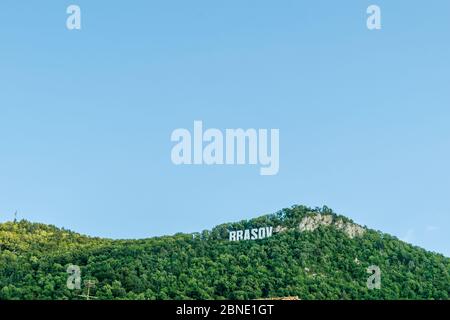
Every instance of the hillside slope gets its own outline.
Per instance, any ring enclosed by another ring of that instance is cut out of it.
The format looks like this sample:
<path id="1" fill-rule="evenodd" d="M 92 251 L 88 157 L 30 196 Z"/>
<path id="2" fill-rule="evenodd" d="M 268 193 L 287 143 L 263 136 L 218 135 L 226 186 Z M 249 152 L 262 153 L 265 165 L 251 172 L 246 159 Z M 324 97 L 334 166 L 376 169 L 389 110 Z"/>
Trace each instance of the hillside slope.
<path id="1" fill-rule="evenodd" d="M 0 299 L 82 299 L 86 292 L 85 280 L 92 280 L 96 283 L 89 293 L 99 299 L 254 299 L 271 297 L 294 296 L 304 299 L 450 299 L 450 259 L 439 254 L 431 253 L 403 242 L 392 236 L 358 226 L 348 219 L 337 215 L 327 208 L 313 209 L 302 206 L 294 207 L 248 221 L 219 225 L 212 230 L 194 234 L 184 234 L 139 240 L 113 240 L 87 237 L 56 227 L 22 221 L 0 224 Z M 238 230 L 272 226 L 274 231 L 273 236 L 262 240 L 230 242 L 227 235 L 230 230 Z M 69 264 L 81 267 L 82 289 L 69 290 L 67 284 Z M 381 289 L 368 290 L 366 269 L 373 264 L 381 269 Z"/>

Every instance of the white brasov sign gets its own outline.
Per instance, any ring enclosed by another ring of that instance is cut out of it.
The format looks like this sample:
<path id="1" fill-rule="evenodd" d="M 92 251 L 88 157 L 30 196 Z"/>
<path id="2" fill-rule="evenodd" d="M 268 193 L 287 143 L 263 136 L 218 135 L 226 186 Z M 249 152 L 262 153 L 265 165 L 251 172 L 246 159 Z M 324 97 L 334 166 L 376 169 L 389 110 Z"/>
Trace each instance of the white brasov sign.
<path id="1" fill-rule="evenodd" d="M 260 228 L 256 228 L 243 230 L 231 231 L 229 233 L 229 241 L 253 240 L 263 239 L 266 238 L 271 237 L 273 233 L 273 227 L 264 227 Z"/>

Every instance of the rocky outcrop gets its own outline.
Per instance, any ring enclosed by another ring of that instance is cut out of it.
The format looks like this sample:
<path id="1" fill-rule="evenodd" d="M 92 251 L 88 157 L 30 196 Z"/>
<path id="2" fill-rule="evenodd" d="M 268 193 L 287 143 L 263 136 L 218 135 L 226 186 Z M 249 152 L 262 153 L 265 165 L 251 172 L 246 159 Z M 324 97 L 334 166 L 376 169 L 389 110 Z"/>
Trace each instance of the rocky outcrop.
<path id="1" fill-rule="evenodd" d="M 357 224 L 345 221 L 341 218 L 336 218 L 332 215 L 328 214 L 321 214 L 319 213 L 314 215 L 303 218 L 300 222 L 297 229 L 301 232 L 310 232 L 314 231 L 321 226 L 331 226 L 345 233 L 350 239 L 363 236 L 366 230 L 365 228 Z M 282 233 L 293 229 L 280 225 L 274 228 L 274 233 Z"/>
<path id="2" fill-rule="evenodd" d="M 274 230 L 275 233 L 280 233 L 285 232 L 289 230 L 287 227 L 281 226 L 277 226 Z"/>
<path id="3" fill-rule="evenodd" d="M 365 231 L 366 230 L 362 227 L 356 224 L 345 222 L 341 219 L 340 219 L 335 223 L 335 227 L 340 230 L 341 230 L 347 234 L 350 238 L 359 237 L 363 235 Z"/>
<path id="4" fill-rule="evenodd" d="M 322 226 L 333 226 L 337 229 L 343 231 L 348 237 L 353 238 L 362 236 L 365 232 L 365 229 L 363 227 L 353 223 L 343 221 L 342 219 L 335 220 L 332 215 L 328 215 L 316 214 L 316 215 L 303 218 L 300 223 L 298 228 L 302 232 L 309 231 L 313 231 Z"/>
<path id="5" fill-rule="evenodd" d="M 310 217 L 306 217 L 302 219 L 299 225 L 299 230 L 303 232 L 304 231 L 312 231 L 316 230 L 319 226 L 323 225 L 328 226 L 326 225 L 331 225 L 333 221 L 333 217 L 330 215 L 326 215 L 319 214 Z"/>

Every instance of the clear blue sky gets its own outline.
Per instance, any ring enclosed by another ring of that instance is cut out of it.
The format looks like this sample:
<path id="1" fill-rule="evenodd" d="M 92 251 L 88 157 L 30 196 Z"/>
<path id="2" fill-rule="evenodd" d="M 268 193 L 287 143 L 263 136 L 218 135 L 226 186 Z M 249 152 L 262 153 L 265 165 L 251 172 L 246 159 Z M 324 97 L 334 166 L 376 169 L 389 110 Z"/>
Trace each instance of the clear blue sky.
<path id="1" fill-rule="evenodd" d="M 326 205 L 360 223 L 392 234 L 428 249 L 450 255 L 450 4 L 448 0 L 432 1 L 272 1 L 199 1 L 30 1 L 2 0 L 0 4 L 0 221 L 11 220 L 16 209 L 20 218 L 62 226 L 85 234 L 118 238 L 138 238 L 206 229 L 220 223 L 250 218 L 296 204 L 315 206 Z M 191 128 L 194 120 L 202 120 L 207 128 L 280 128 L 280 173 L 276 176 L 261 176 L 255 166 L 174 166 L 170 161 L 171 133 L 176 128 Z M 82 8 L 82 31 L 66 30 L 66 7 L 74 2 Z M 381 5 L 383 30 L 370 32 L 366 27 L 366 8 L 371 4 Z"/>

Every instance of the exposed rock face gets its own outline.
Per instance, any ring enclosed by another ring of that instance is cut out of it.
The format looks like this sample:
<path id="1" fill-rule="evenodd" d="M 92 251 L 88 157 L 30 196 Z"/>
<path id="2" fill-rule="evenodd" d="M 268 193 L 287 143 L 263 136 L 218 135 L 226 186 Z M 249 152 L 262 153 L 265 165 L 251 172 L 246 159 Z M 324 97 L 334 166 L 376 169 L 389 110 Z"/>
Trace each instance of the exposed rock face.
<path id="1" fill-rule="evenodd" d="M 364 228 L 356 224 L 349 223 L 343 222 L 340 218 L 335 224 L 336 228 L 343 231 L 351 238 L 362 236 L 364 234 L 365 230 Z"/>
<path id="2" fill-rule="evenodd" d="M 365 232 L 365 228 L 359 225 L 353 223 L 347 222 L 340 218 L 335 219 L 333 215 L 327 214 L 321 214 L 319 213 L 312 216 L 306 217 L 301 220 L 297 229 L 301 232 L 310 232 L 314 231 L 321 226 L 332 226 L 341 231 L 345 233 L 349 238 L 354 239 L 352 238 L 363 236 Z M 274 228 L 274 233 L 280 233 L 285 232 L 291 230 L 290 228 L 286 227 L 280 225 Z"/>
<path id="3" fill-rule="evenodd" d="M 316 230 L 320 226 L 330 226 L 332 225 L 339 230 L 343 231 L 345 233 L 351 238 L 362 236 L 365 232 L 364 228 L 356 224 L 345 222 L 341 219 L 334 221 L 333 215 L 328 215 L 316 214 L 318 215 L 303 218 L 299 225 L 299 229 L 301 232 L 308 231 L 312 231 Z"/>
<path id="4" fill-rule="evenodd" d="M 310 217 L 306 217 L 300 222 L 299 226 L 299 230 L 303 232 L 304 231 L 312 231 L 316 230 L 319 226 L 324 225 L 329 225 L 333 222 L 333 217 L 330 215 L 325 215 L 317 214 L 317 215 Z"/>
<path id="5" fill-rule="evenodd" d="M 274 230 L 275 233 L 280 233 L 290 230 L 286 227 L 280 226 L 277 226 Z"/>

